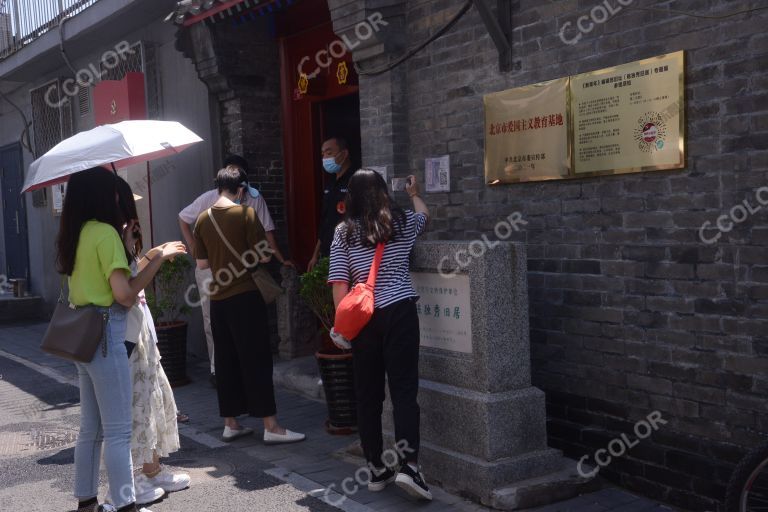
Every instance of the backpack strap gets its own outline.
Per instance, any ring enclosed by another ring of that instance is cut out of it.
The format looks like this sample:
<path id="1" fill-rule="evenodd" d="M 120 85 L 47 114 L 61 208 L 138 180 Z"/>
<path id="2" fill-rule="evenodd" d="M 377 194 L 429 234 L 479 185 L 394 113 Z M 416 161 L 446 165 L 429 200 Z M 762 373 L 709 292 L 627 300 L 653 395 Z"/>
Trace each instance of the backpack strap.
<path id="1" fill-rule="evenodd" d="M 366 286 L 374 290 L 377 276 L 380 265 L 382 259 L 385 246 L 382 242 L 377 245 L 376 251 L 369 274 L 367 280 Z"/>

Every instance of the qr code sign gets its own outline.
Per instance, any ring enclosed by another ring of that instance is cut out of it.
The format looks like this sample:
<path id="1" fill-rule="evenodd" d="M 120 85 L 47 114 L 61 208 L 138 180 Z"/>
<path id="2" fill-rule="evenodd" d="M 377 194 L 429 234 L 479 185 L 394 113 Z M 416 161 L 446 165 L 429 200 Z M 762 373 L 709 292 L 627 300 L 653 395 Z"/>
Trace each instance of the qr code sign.
<path id="1" fill-rule="evenodd" d="M 425 165 L 427 188 L 427 192 L 433 192 L 450 191 L 450 163 L 448 155 L 442 157 L 426 159 Z"/>

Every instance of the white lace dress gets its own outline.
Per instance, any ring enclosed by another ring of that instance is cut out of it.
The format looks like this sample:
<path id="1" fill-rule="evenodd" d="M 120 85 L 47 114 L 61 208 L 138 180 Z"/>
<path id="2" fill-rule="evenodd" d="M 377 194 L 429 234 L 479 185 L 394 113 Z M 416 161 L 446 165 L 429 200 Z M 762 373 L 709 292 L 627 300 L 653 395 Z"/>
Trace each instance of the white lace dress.
<path id="1" fill-rule="evenodd" d="M 139 296 L 139 302 L 130 310 L 126 335 L 126 340 L 136 344 L 131 357 L 133 385 L 133 418 L 131 447 L 133 461 L 136 465 L 153 462 L 153 450 L 160 457 L 166 457 L 180 448 L 176 414 L 177 410 L 171 387 L 160 362 L 161 357 L 157 345 L 153 319 L 142 290 Z"/>

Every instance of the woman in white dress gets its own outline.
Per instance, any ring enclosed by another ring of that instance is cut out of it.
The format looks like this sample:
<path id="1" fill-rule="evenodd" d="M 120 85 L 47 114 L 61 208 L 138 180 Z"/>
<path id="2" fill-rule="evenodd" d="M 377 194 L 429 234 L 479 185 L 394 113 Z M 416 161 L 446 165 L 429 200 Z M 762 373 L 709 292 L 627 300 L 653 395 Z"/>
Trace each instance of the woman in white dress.
<path id="1" fill-rule="evenodd" d="M 160 463 L 160 459 L 180 449 L 176 404 L 169 382 L 161 364 L 153 318 L 146 302 L 145 293 L 141 290 L 137 303 L 129 311 L 127 317 L 126 346 L 131 363 L 133 383 L 133 411 L 131 449 L 134 463 L 143 465 L 134 475 L 137 503 L 146 504 L 158 500 L 168 492 L 173 492 L 188 488 L 191 479 L 186 473 L 173 473 Z M 143 257 L 139 256 L 142 249 L 141 233 L 134 196 L 128 183 L 119 178 L 118 183 L 118 202 L 126 224 L 123 239 L 134 260 L 131 264 L 132 273 L 136 274 L 157 255 L 151 249 Z"/>

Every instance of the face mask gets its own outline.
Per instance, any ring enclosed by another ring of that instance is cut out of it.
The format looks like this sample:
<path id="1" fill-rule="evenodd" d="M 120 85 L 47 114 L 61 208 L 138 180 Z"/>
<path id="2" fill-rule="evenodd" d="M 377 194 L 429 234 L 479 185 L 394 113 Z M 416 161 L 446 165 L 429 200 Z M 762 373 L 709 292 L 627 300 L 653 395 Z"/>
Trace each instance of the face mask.
<path id="1" fill-rule="evenodd" d="M 333 174 L 337 173 L 341 170 L 342 166 L 336 162 L 334 157 L 323 158 L 323 166 L 326 172 Z"/>
<path id="2" fill-rule="evenodd" d="M 239 205 L 244 203 L 246 199 L 245 194 L 249 194 L 253 199 L 257 198 L 260 194 L 258 190 L 250 186 L 246 181 L 241 184 L 241 190 L 238 197 L 234 202 Z M 247 191 L 243 189 L 247 187 Z"/>

